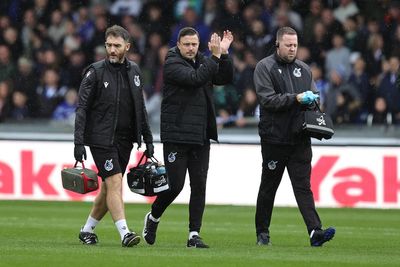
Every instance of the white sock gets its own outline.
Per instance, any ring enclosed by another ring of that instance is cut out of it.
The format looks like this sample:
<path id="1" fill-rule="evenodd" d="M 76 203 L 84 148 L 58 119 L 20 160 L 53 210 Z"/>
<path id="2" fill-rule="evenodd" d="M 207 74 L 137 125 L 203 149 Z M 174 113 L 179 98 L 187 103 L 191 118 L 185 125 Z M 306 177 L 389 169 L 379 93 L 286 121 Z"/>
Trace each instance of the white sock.
<path id="1" fill-rule="evenodd" d="M 122 219 L 115 222 L 115 224 L 120 234 L 121 238 L 122 241 L 125 235 L 126 234 L 130 232 L 125 219 Z"/>
<path id="2" fill-rule="evenodd" d="M 160 218 L 157 218 L 153 217 L 153 216 L 150 212 L 149 219 L 152 220 L 154 222 L 158 223 L 160 220 Z"/>
<path id="3" fill-rule="evenodd" d="M 89 215 L 85 225 L 84 226 L 81 231 L 84 232 L 88 232 L 92 233 L 94 232 L 94 228 L 96 227 L 99 222 L 99 221 L 95 219 Z"/>
<path id="4" fill-rule="evenodd" d="M 193 238 L 192 237 L 197 235 L 198 237 L 199 235 L 200 234 L 196 231 L 191 231 L 189 234 L 189 239 Z"/>

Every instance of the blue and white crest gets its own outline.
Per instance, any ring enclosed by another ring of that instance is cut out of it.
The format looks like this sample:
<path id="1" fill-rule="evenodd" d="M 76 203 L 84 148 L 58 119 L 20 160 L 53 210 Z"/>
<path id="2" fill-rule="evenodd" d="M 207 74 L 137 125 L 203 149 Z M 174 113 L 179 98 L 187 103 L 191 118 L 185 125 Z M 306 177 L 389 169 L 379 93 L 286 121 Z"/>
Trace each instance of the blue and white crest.
<path id="1" fill-rule="evenodd" d="M 293 75 L 296 77 L 301 77 L 301 68 L 295 68 L 293 71 Z"/>
<path id="2" fill-rule="evenodd" d="M 279 161 L 274 161 L 272 160 L 268 162 L 268 167 L 271 171 L 272 170 L 276 169 L 276 165 L 278 162 Z"/>
<path id="3" fill-rule="evenodd" d="M 140 81 L 139 75 L 135 75 L 134 78 L 134 82 L 136 86 L 140 86 L 141 82 Z"/>
<path id="4" fill-rule="evenodd" d="M 112 159 L 108 160 L 107 159 L 104 165 L 105 170 L 107 171 L 111 171 L 113 168 L 113 166 Z"/>
<path id="5" fill-rule="evenodd" d="M 176 156 L 177 152 L 170 152 L 168 156 L 168 162 L 172 163 L 173 162 L 176 160 Z"/>

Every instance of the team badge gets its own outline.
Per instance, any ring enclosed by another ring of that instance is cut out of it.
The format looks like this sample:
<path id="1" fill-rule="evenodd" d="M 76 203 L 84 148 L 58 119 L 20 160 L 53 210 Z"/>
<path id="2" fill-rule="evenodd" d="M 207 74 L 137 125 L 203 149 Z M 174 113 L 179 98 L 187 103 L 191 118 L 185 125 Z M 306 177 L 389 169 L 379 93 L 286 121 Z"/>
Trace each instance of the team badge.
<path id="1" fill-rule="evenodd" d="M 293 75 L 296 77 L 301 77 L 301 68 L 295 68 L 293 72 Z"/>
<path id="2" fill-rule="evenodd" d="M 177 152 L 170 152 L 168 156 L 168 162 L 172 163 L 173 162 L 176 160 L 176 156 Z"/>
<path id="3" fill-rule="evenodd" d="M 316 119 L 318 124 L 318 125 L 322 125 L 326 126 L 326 123 L 324 117 L 321 115 L 320 117 Z"/>
<path id="4" fill-rule="evenodd" d="M 279 161 L 274 161 L 272 160 L 268 162 L 268 168 L 271 170 L 275 170 L 276 169 L 276 165 L 278 162 Z"/>
<path id="5" fill-rule="evenodd" d="M 107 159 L 104 165 L 105 170 L 107 171 L 111 171 L 113 168 L 113 166 L 112 159 L 108 160 Z"/>
<path id="6" fill-rule="evenodd" d="M 136 86 L 140 86 L 141 82 L 140 81 L 139 75 L 135 75 L 134 78 L 134 82 Z"/>
<path id="7" fill-rule="evenodd" d="M 108 82 L 104 82 L 105 89 L 106 88 L 107 88 L 109 84 Z"/>

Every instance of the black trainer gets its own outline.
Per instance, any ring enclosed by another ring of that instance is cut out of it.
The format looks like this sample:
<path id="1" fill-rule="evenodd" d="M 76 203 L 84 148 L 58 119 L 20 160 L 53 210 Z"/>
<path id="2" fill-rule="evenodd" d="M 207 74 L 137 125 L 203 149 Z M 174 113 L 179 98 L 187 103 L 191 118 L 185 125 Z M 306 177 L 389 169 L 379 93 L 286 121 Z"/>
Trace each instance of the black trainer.
<path id="1" fill-rule="evenodd" d="M 140 236 L 133 232 L 131 232 L 126 234 L 125 235 L 122 241 L 122 246 L 125 247 L 131 247 L 138 244 L 140 241 Z"/>
<path id="2" fill-rule="evenodd" d="M 156 237 L 156 233 L 159 222 L 155 222 L 149 218 L 151 212 L 150 212 L 146 214 L 144 218 L 144 226 L 142 234 L 143 237 L 148 244 L 152 245 L 155 243 Z"/>
<path id="3" fill-rule="evenodd" d="M 310 238 L 310 242 L 311 246 L 317 247 L 321 246 L 326 242 L 331 240 L 334 236 L 336 231 L 335 228 L 331 227 L 328 228 L 324 230 L 320 229 L 314 230 L 311 232 Z"/>
<path id="4" fill-rule="evenodd" d="M 263 232 L 257 235 L 257 242 L 256 244 L 261 246 L 266 245 L 271 245 L 270 238 L 269 234 L 264 232 Z"/>
<path id="5" fill-rule="evenodd" d="M 190 248 L 209 248 L 209 246 L 205 244 L 202 240 L 200 236 L 196 235 L 195 234 L 192 238 L 187 241 L 187 247 Z"/>
<path id="6" fill-rule="evenodd" d="M 94 245 L 98 243 L 98 238 L 96 234 L 94 233 L 86 232 L 82 232 L 82 230 L 79 234 L 79 240 L 84 244 L 90 245 Z"/>

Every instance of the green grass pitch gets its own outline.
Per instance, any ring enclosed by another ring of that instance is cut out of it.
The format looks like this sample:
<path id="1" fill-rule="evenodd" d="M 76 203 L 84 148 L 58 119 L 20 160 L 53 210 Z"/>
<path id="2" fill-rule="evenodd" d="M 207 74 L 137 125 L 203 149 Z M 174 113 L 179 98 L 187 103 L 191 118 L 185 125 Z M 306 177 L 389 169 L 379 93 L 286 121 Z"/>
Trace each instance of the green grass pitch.
<path id="1" fill-rule="evenodd" d="M 233 206 L 218 206 L 210 205 L 206 207 L 201 234 L 204 241 L 212 247 L 206 250 L 186 248 L 188 217 L 188 206 L 174 204 L 168 208 L 160 223 L 156 244 L 150 247 L 142 240 L 138 246 L 131 248 L 121 248 L 119 236 L 108 214 L 96 229 L 100 243 L 95 246 L 86 246 L 79 243 L 77 238 L 78 232 L 85 220 L 91 207 L 91 203 L 83 202 L 1 201 L 0 202 L 0 266 L 21 266 L 25 267 L 42 266 L 97 266 L 128 266 L 216 266 L 220 267 L 229 266 L 325 266 L 400 266 L 400 210 L 354 209 L 318 209 L 325 226 L 335 226 L 337 231 L 335 238 L 320 248 L 310 248 L 305 227 L 297 208 L 274 208 L 271 229 L 272 246 L 260 247 L 255 245 L 254 220 L 255 207 Z M 150 205 L 140 204 L 126 204 L 127 221 L 133 231 L 141 233 L 143 225 L 143 218 Z"/>

